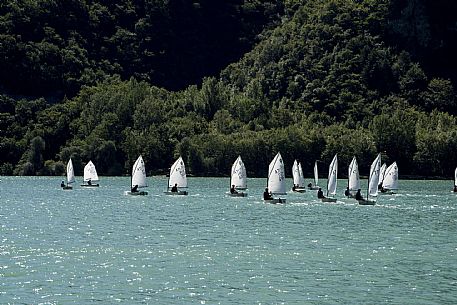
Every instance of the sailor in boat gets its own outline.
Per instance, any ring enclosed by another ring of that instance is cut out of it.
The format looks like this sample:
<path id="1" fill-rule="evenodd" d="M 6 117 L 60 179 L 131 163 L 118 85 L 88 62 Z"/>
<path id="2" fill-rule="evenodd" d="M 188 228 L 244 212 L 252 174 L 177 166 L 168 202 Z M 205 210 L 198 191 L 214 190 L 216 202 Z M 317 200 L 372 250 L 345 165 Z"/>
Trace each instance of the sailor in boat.
<path id="1" fill-rule="evenodd" d="M 363 201 L 366 200 L 362 197 L 361 193 L 361 189 L 358 189 L 356 195 L 355 194 L 355 199 L 359 201 Z"/>
<path id="2" fill-rule="evenodd" d="M 346 197 L 350 197 L 350 193 L 349 188 L 348 186 L 347 188 L 344 193 L 344 194 Z"/>
<path id="3" fill-rule="evenodd" d="M 310 183 L 306 186 L 308 186 L 308 188 L 312 188 L 312 183 Z"/>
<path id="4" fill-rule="evenodd" d="M 317 197 L 318 199 L 322 199 L 325 198 L 323 194 L 323 192 L 321 188 L 319 188 L 317 193 Z"/>
<path id="5" fill-rule="evenodd" d="M 235 185 L 232 185 L 230 191 L 231 194 L 238 194 L 238 192 L 235 188 Z"/>
<path id="6" fill-rule="evenodd" d="M 385 193 L 389 190 L 384 189 L 384 188 L 382 185 L 380 189 L 379 189 L 381 193 Z"/>
<path id="7" fill-rule="evenodd" d="M 87 182 L 90 187 L 92 185 L 91 178 L 89 178 L 88 182 Z"/>
<path id="8" fill-rule="evenodd" d="M 296 189 L 296 184 L 294 184 L 292 188 L 292 192 L 293 190 L 295 193 Z"/>
<path id="9" fill-rule="evenodd" d="M 264 200 L 272 200 L 273 198 L 267 187 L 264 192 L 263 195 Z"/>
<path id="10" fill-rule="evenodd" d="M 65 187 L 65 183 L 63 179 L 60 186 L 63 187 L 61 188 Z"/>
<path id="11" fill-rule="evenodd" d="M 138 185 L 136 185 L 132 187 L 131 190 L 132 193 L 138 192 Z"/>
<path id="12" fill-rule="evenodd" d="M 175 183 L 175 185 L 171 188 L 171 192 L 176 192 L 177 194 L 178 190 L 177 183 Z"/>

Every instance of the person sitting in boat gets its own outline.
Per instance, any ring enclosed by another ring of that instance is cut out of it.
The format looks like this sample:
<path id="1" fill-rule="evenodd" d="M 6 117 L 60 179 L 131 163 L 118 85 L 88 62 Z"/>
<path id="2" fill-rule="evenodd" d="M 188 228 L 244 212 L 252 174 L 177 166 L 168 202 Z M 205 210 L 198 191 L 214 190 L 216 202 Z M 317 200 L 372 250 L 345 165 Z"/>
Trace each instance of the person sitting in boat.
<path id="1" fill-rule="evenodd" d="M 385 193 L 389 190 L 384 189 L 383 185 L 382 187 L 381 185 L 380 191 L 381 193 Z"/>
<path id="2" fill-rule="evenodd" d="M 235 185 L 232 185 L 230 191 L 231 194 L 236 194 L 239 192 L 235 189 Z"/>
<path id="3" fill-rule="evenodd" d="M 171 192 L 178 192 L 178 187 L 176 182 L 175 185 L 171 188 Z"/>
<path id="4" fill-rule="evenodd" d="M 65 183 L 62 179 L 61 185 L 60 185 L 62 188 L 65 187 Z"/>
<path id="5" fill-rule="evenodd" d="M 136 185 L 132 187 L 131 191 L 132 193 L 137 192 L 138 192 L 138 185 Z"/>
<path id="6" fill-rule="evenodd" d="M 344 193 L 344 194 L 346 197 L 350 197 L 350 191 L 348 186 L 347 188 Z"/>
<path id="7" fill-rule="evenodd" d="M 292 188 L 292 191 L 296 191 L 297 186 L 296 185 L 295 183 Z"/>
<path id="8" fill-rule="evenodd" d="M 306 186 L 308 186 L 308 188 L 312 188 L 312 183 L 310 183 Z"/>
<path id="9" fill-rule="evenodd" d="M 319 188 L 317 194 L 317 198 L 320 199 L 325 198 L 323 194 L 323 192 L 321 188 Z"/>
<path id="10" fill-rule="evenodd" d="M 89 184 L 87 185 L 92 185 L 91 179 L 90 177 L 87 183 Z"/>
<path id="11" fill-rule="evenodd" d="M 272 200 L 273 198 L 271 194 L 268 189 L 269 188 L 265 188 L 265 190 L 263 194 L 264 201 L 265 200 Z"/>
<path id="12" fill-rule="evenodd" d="M 361 194 L 361 189 L 358 189 L 356 195 L 355 194 L 355 199 L 359 201 L 363 201 L 364 199 Z"/>

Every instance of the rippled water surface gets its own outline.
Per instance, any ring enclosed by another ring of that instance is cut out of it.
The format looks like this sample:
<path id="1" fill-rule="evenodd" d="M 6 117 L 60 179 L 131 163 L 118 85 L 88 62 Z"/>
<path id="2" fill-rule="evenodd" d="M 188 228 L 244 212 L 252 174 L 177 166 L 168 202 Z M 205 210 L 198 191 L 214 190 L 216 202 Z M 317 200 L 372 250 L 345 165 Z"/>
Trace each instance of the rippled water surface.
<path id="1" fill-rule="evenodd" d="M 166 177 L 150 177 L 149 195 L 141 198 L 123 195 L 129 184 L 129 178 L 102 178 L 100 189 L 84 189 L 78 186 L 70 192 L 59 189 L 60 179 L 53 177 L 1 177 L 0 190 L 0 304 L 276 304 L 457 304 L 457 195 L 451 193 L 452 181 L 401 181 L 399 194 L 380 196 L 376 206 L 360 206 L 340 195 L 338 203 L 324 204 L 316 200 L 314 192 L 287 195 L 287 205 L 267 205 L 260 200 L 266 179 L 249 179 L 249 198 L 229 198 L 224 194 L 228 189 L 228 178 L 189 178 L 189 196 L 174 197 L 163 195 Z M 339 185 L 346 185 L 341 179 Z"/>

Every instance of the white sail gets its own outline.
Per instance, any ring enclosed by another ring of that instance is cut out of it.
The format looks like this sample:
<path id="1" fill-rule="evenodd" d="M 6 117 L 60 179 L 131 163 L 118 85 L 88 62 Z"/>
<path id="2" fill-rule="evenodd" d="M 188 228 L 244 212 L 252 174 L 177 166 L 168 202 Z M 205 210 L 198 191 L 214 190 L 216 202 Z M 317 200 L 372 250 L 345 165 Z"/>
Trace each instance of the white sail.
<path id="1" fill-rule="evenodd" d="M 171 189 L 176 183 L 178 188 L 186 188 L 187 186 L 187 179 L 185 167 L 182 157 L 179 157 L 174 163 L 171 168 L 170 171 L 169 181 L 168 185 Z"/>
<path id="2" fill-rule="evenodd" d="M 75 178 L 73 166 L 71 158 L 70 158 L 67 164 L 67 184 L 70 184 L 75 182 Z"/>
<path id="3" fill-rule="evenodd" d="M 318 184 L 318 170 L 317 161 L 315 161 L 314 170 L 314 185 L 317 186 Z"/>
<path id="4" fill-rule="evenodd" d="M 329 170 L 327 188 L 327 195 L 332 194 L 330 195 L 334 195 L 336 194 L 337 184 L 337 173 L 338 165 L 337 154 L 336 154 L 333 159 L 329 166 Z"/>
<path id="5" fill-rule="evenodd" d="M 397 190 L 398 188 L 398 167 L 396 163 L 397 162 L 394 162 L 386 169 L 382 185 L 383 188 L 389 190 Z"/>
<path id="6" fill-rule="evenodd" d="M 231 178 L 230 187 L 234 184 L 236 189 L 246 189 L 247 187 L 247 178 L 245 166 L 240 156 L 238 156 L 238 157 L 233 164 L 231 170 Z"/>
<path id="7" fill-rule="evenodd" d="M 378 188 L 380 176 L 381 160 L 381 154 L 378 154 L 378 155 L 371 165 L 370 168 L 370 172 L 368 184 L 368 195 L 371 196 L 377 196 L 378 194 Z"/>
<path id="8" fill-rule="evenodd" d="M 354 156 L 349 166 L 348 171 L 348 186 L 350 191 L 356 191 L 361 188 L 360 187 L 360 179 L 359 175 L 358 164 L 355 156 Z"/>
<path id="9" fill-rule="evenodd" d="M 454 185 L 457 186 L 457 167 L 455 170 L 455 174 Z"/>
<path id="10" fill-rule="evenodd" d="M 94 182 L 99 180 L 97 172 L 95 166 L 92 162 L 93 161 L 89 161 L 84 168 L 84 182 L 90 181 Z"/>
<path id="11" fill-rule="evenodd" d="M 269 191 L 273 194 L 281 195 L 282 194 L 286 194 L 285 176 L 284 165 L 282 157 L 280 153 L 278 153 L 269 165 L 268 180 L 268 187 Z"/>
<path id="12" fill-rule="evenodd" d="M 132 169 L 132 173 L 131 186 L 133 187 L 138 184 L 138 188 L 147 187 L 146 175 L 146 171 L 144 162 L 142 156 L 140 155 L 134 164 Z"/>
<path id="13" fill-rule="evenodd" d="M 379 184 L 377 185 L 382 185 L 382 183 L 384 179 L 387 165 L 385 164 L 387 163 L 383 163 L 380 169 L 379 180 Z"/>
<path id="14" fill-rule="evenodd" d="M 300 188 L 300 174 L 297 160 L 294 160 L 293 166 L 292 167 L 293 183 L 294 185 L 298 185 Z"/>
<path id="15" fill-rule="evenodd" d="M 299 186 L 300 188 L 304 188 L 305 186 L 305 180 L 303 172 L 301 163 L 299 161 L 298 165 L 299 173 Z"/>

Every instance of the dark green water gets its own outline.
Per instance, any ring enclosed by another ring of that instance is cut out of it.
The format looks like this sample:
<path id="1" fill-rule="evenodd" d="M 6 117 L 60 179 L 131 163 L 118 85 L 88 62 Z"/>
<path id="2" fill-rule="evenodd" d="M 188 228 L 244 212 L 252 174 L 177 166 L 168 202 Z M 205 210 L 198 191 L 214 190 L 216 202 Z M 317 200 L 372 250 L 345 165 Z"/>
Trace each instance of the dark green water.
<path id="1" fill-rule="evenodd" d="M 286 205 L 266 205 L 260 199 L 266 179 L 248 179 L 249 198 L 230 198 L 225 196 L 229 183 L 228 178 L 189 178 L 189 197 L 175 197 L 162 195 L 167 181 L 165 177 L 150 177 L 149 196 L 136 198 L 122 194 L 128 188 L 129 178 L 102 178 L 99 189 L 83 189 L 77 186 L 71 192 L 59 189 L 60 179 L 53 177 L 28 178 L 3 177 L 0 187 L 0 304 L 348 304 L 457 304 L 457 195 L 450 192 L 453 183 L 449 181 L 401 181 L 399 195 L 380 195 L 377 206 L 360 206 L 340 195 L 337 204 L 323 204 L 316 200 L 314 193 L 288 194 Z M 339 192 L 343 194 L 345 181 L 339 180 Z"/>

